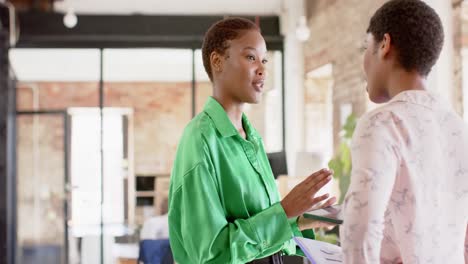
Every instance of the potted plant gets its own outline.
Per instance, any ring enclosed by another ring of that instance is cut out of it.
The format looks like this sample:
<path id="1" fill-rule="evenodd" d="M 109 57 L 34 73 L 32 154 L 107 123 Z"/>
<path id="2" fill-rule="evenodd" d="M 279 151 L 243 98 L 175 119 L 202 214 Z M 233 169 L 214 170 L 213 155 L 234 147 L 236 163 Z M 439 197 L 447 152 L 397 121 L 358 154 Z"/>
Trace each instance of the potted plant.
<path id="1" fill-rule="evenodd" d="M 354 114 L 350 114 L 347 118 L 340 132 L 340 145 L 338 151 L 333 158 L 329 161 L 328 165 L 330 169 L 334 170 L 334 177 L 338 182 L 340 191 L 339 204 L 342 204 L 350 183 L 351 169 L 351 158 L 350 147 L 352 136 L 356 127 L 357 119 Z M 337 227 L 332 230 L 327 232 L 325 229 L 316 230 L 316 239 L 322 241 L 334 244 L 339 244 L 338 227 Z"/>
<path id="2" fill-rule="evenodd" d="M 347 118 L 345 123 L 342 128 L 340 135 L 341 140 L 338 152 L 335 155 L 328 163 L 329 168 L 334 171 L 333 177 L 338 181 L 339 185 L 340 195 L 338 204 L 342 204 L 350 183 L 351 169 L 351 154 L 350 149 L 351 139 L 355 129 L 357 120 L 356 116 L 354 114 L 350 114 Z"/>

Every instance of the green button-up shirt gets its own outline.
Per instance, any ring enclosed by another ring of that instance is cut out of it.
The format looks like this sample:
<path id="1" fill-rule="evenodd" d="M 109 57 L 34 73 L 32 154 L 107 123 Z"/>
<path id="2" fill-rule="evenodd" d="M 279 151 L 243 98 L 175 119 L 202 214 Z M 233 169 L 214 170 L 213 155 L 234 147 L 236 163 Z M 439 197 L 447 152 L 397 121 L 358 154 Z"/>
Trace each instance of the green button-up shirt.
<path id="1" fill-rule="evenodd" d="M 169 197 L 169 226 L 170 242 L 175 261 L 181 264 L 200 263 L 243 263 L 268 256 L 281 250 L 287 254 L 296 254 L 296 246 L 292 239 L 293 236 L 303 236 L 297 227 L 296 218 L 288 219 L 280 203 L 280 198 L 261 138 L 243 114 L 242 120 L 247 139 L 242 138 L 231 122 L 223 108 L 214 98 L 210 97 L 202 112 L 191 121 L 186 128 L 179 144 L 171 178 Z M 314 236 L 310 231 L 308 237 Z"/>

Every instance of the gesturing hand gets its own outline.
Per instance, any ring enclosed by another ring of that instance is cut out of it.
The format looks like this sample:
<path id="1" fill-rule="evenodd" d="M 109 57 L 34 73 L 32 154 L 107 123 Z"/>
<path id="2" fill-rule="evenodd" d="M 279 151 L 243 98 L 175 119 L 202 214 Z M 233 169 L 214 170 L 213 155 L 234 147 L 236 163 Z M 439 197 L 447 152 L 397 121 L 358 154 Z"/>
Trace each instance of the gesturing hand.
<path id="1" fill-rule="evenodd" d="M 331 198 L 322 205 L 317 205 L 329 197 L 329 193 L 315 198 L 316 193 L 325 185 L 331 180 L 332 176 L 332 171 L 325 169 L 321 169 L 311 175 L 292 189 L 281 202 L 281 204 L 288 218 L 295 217 L 301 215 L 305 212 L 310 210 L 314 207 L 321 207 L 331 205 L 336 201 L 335 197 Z"/>

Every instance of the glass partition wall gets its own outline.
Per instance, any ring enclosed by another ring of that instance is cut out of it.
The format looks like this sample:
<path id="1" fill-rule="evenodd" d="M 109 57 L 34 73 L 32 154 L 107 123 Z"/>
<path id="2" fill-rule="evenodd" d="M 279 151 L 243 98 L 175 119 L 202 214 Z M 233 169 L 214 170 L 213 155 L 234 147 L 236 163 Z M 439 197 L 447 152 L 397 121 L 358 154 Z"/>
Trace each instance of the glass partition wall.
<path id="1" fill-rule="evenodd" d="M 145 48 L 141 49 L 22 49 L 10 49 L 11 66 L 17 80 L 17 194 L 18 219 L 17 224 L 17 258 L 19 263 L 81 263 L 85 264 L 104 263 L 133 263 L 138 256 L 138 243 L 142 234 L 142 225 L 154 216 L 165 214 L 169 178 L 178 142 L 185 126 L 197 113 L 201 112 L 208 96 L 212 95 L 212 87 L 203 67 L 200 49 Z M 269 51 L 267 88 L 260 104 L 246 106 L 246 114 L 263 137 L 267 152 L 284 152 L 283 87 L 283 60 L 282 51 Z"/>
<path id="2" fill-rule="evenodd" d="M 70 107 L 99 108 L 99 71 L 100 51 L 96 49 L 12 49 L 10 53 L 11 66 L 17 80 L 17 213 L 17 259 L 19 263 L 66 263 L 72 255 L 71 248 L 73 233 L 73 225 L 71 215 L 71 192 L 74 188 L 71 167 L 77 165 L 69 162 L 76 157 L 70 156 L 73 151 L 70 139 L 70 124 L 67 111 Z M 93 197 L 97 195 L 93 191 L 87 200 L 79 201 L 94 206 L 99 205 L 99 199 Z M 99 172 L 94 172 L 95 185 L 99 187 Z M 80 164 L 84 167 L 100 164 L 98 159 L 92 164 Z M 99 122 L 93 122 L 92 127 L 99 127 Z"/>

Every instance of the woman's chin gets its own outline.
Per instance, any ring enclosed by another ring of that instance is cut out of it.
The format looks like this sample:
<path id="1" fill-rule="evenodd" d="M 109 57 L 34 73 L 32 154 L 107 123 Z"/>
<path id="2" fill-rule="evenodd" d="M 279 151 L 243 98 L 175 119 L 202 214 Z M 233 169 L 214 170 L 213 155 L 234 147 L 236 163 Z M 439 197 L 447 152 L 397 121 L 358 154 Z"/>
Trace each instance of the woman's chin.
<path id="1" fill-rule="evenodd" d="M 372 96 L 370 93 L 369 96 L 370 101 L 371 101 L 376 104 L 380 104 L 385 103 L 389 101 L 388 98 L 387 98 L 383 96 Z"/>
<path id="2" fill-rule="evenodd" d="M 249 103 L 253 104 L 257 104 L 260 103 L 262 98 L 261 93 L 260 95 L 253 97 L 252 102 Z"/>
<path id="3" fill-rule="evenodd" d="M 254 104 L 256 104 L 260 103 L 260 102 L 262 98 L 262 93 L 256 92 L 254 93 L 249 95 L 247 99 L 246 97 L 245 103 Z"/>

